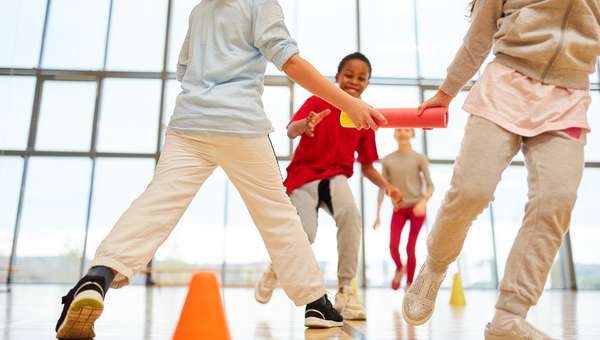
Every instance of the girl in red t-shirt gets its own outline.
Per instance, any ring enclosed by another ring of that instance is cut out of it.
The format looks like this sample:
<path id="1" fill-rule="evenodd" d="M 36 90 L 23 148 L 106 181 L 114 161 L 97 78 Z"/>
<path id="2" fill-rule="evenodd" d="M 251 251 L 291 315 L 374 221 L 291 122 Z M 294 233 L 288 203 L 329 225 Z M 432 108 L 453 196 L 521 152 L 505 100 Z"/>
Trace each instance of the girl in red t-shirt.
<path id="1" fill-rule="evenodd" d="M 293 117 L 288 127 L 288 137 L 293 138 L 302 136 L 287 171 L 287 177 L 284 183 L 291 200 L 300 215 L 304 229 L 311 244 L 316 237 L 318 208 L 322 208 L 334 218 L 337 227 L 338 271 L 339 290 L 336 295 L 335 307 L 347 320 L 361 320 L 367 317 L 359 297 L 352 292 L 351 281 L 355 278 L 361 237 L 362 221 L 347 180 L 352 176 L 356 153 L 364 176 L 392 197 L 396 205 L 400 205 L 401 197 L 400 191 L 392 185 L 374 168 L 372 163 L 378 159 L 374 132 L 370 130 L 349 129 L 341 127 L 339 120 L 340 110 L 319 97 L 310 97 Z M 339 87 L 347 93 L 358 98 L 367 87 L 371 72 L 371 64 L 365 56 L 359 53 L 354 53 L 345 57 L 340 63 L 336 77 Z M 262 303 L 268 302 L 278 281 L 270 266 L 263 275 L 256 288 L 256 300 Z"/>

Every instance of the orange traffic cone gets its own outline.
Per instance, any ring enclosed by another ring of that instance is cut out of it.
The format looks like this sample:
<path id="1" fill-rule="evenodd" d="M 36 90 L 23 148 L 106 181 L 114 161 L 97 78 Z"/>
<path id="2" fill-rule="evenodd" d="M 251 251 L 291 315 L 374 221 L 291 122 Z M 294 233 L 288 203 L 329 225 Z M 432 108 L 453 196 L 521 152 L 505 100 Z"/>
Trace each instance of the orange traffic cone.
<path id="1" fill-rule="evenodd" d="M 189 285 L 188 293 L 172 340 L 225 340 L 230 339 L 221 298 L 218 281 L 215 273 L 211 272 L 198 272 L 193 277 Z"/>

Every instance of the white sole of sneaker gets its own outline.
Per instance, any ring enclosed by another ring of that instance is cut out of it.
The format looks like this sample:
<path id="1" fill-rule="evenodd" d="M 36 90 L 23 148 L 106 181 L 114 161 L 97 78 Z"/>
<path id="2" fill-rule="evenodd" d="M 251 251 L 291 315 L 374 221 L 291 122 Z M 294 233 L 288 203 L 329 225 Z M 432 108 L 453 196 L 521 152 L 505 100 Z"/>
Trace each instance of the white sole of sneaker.
<path id="1" fill-rule="evenodd" d="M 261 296 L 257 287 L 255 287 L 255 292 L 254 296 L 256 301 L 261 304 L 267 304 L 270 300 L 272 296 L 272 292 L 267 296 Z"/>
<path id="2" fill-rule="evenodd" d="M 486 327 L 485 331 L 484 332 L 484 336 L 485 340 L 513 340 L 515 339 L 515 335 L 504 335 L 492 334 L 489 328 Z M 545 337 L 541 338 L 535 338 L 537 339 L 552 340 L 552 338 L 548 337 Z"/>
<path id="3" fill-rule="evenodd" d="M 79 293 L 73 301 L 70 306 L 64 321 L 57 331 L 57 339 L 87 339 L 95 337 L 94 328 L 94 323 L 99 317 L 103 310 L 103 298 L 98 292 L 90 290 Z"/>
<path id="4" fill-rule="evenodd" d="M 304 325 L 309 328 L 324 328 L 341 327 L 343 326 L 343 322 L 339 322 L 313 317 L 307 317 L 309 318 L 305 318 L 305 322 Z"/>
<path id="5" fill-rule="evenodd" d="M 426 318 L 419 320 L 414 320 L 407 316 L 404 306 L 403 306 L 402 310 L 402 314 L 405 321 L 407 323 L 410 325 L 414 326 L 418 326 L 423 324 L 427 322 L 431 317 L 431 315 L 430 315 Z"/>
<path id="6" fill-rule="evenodd" d="M 511 340 L 511 337 L 509 336 L 503 336 L 495 335 L 491 334 L 486 328 L 484 335 L 485 340 Z"/>
<path id="7" fill-rule="evenodd" d="M 360 321 L 365 320 L 367 319 L 366 314 L 364 310 L 354 310 L 347 308 L 342 312 L 340 313 L 344 319 L 345 320 L 351 320 Z"/>

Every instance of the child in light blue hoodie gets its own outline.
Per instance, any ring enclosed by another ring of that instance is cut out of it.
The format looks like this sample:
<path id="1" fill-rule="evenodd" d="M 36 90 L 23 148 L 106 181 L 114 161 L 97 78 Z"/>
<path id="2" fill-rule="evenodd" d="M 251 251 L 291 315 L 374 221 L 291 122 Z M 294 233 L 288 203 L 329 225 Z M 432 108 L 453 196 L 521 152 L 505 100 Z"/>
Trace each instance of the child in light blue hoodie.
<path id="1" fill-rule="evenodd" d="M 222 167 L 240 193 L 268 249 L 275 271 L 286 294 L 298 305 L 306 305 L 305 325 L 309 327 L 330 327 L 342 325 L 342 318 L 331 305 L 326 296 L 322 276 L 297 213 L 286 194 L 268 135 L 274 130 L 264 112 L 261 98 L 267 60 L 272 62 L 300 85 L 348 113 L 360 128 L 377 128 L 377 120 L 384 122 L 384 118 L 365 103 L 341 90 L 322 76 L 306 61 L 299 56 L 296 42 L 291 38 L 285 25 L 281 7 L 276 0 L 204 0 L 191 11 L 189 27 L 178 61 L 177 76 L 182 86 L 168 130 L 164 148 L 153 179 L 147 188 L 124 213 L 98 248 L 90 270 L 63 299 L 64 308 L 56 327 L 58 338 L 89 338 L 94 336 L 93 324 L 102 312 L 104 297 L 109 287 L 118 288 L 128 284 L 136 273 L 143 269 L 177 223 L 198 190 L 216 167 Z"/>

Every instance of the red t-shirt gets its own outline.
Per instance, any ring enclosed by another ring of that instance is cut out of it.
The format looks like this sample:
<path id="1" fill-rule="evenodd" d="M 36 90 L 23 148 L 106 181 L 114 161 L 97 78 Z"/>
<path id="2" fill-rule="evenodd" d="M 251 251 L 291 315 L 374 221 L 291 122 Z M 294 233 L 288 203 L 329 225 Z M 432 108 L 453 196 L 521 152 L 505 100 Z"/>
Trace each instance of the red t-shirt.
<path id="1" fill-rule="evenodd" d="M 338 175 L 344 175 L 349 178 L 353 175 L 353 167 L 355 159 L 355 152 L 358 152 L 358 161 L 362 164 L 371 164 L 378 159 L 374 130 L 360 130 L 342 127 L 339 122 L 340 110 L 317 96 L 311 96 L 293 117 L 290 123 L 306 118 L 312 112 L 320 112 L 328 108 L 332 112 L 316 126 L 313 137 L 302 135 L 291 162 L 287 169 L 287 177 L 284 183 L 289 194 L 297 188 L 311 181 L 329 178 Z"/>

